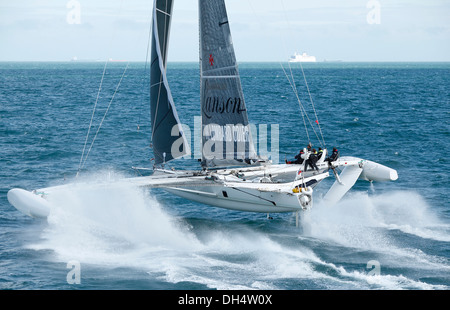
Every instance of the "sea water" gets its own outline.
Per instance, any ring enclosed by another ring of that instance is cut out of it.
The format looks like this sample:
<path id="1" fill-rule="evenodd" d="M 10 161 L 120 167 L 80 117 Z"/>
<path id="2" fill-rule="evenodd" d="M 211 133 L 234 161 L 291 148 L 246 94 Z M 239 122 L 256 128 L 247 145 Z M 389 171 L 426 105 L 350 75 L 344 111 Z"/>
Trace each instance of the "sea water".
<path id="1" fill-rule="evenodd" d="M 103 63 L 0 63 L 0 289 L 288 289 L 420 289 L 447 290 L 450 286 L 450 199 L 448 191 L 450 168 L 450 63 L 317 63 L 303 65 L 308 84 L 306 88 L 300 66 L 292 65 L 292 77 L 287 63 L 283 65 L 289 77 L 294 78 L 300 99 L 312 121 L 316 120 L 308 92 L 309 88 L 326 147 L 337 147 L 342 155 L 356 156 L 381 163 L 397 170 L 400 179 L 387 183 L 358 181 L 352 190 L 333 208 L 317 201 L 311 211 L 302 214 L 300 227 L 295 227 L 295 217 L 292 213 L 270 215 L 226 210 L 184 200 L 163 191 L 136 188 L 127 183 L 124 178 L 138 175 L 131 167 L 152 167 L 148 64 L 132 62 L 125 72 L 126 63 L 108 63 L 102 85 Z M 298 101 L 280 64 L 264 63 L 242 63 L 240 71 L 249 118 L 253 124 L 279 125 L 279 160 L 292 159 L 308 141 Z M 189 63 L 169 63 L 168 78 L 181 121 L 193 129 L 195 116 L 200 116 L 198 64 Z M 17 187 L 31 190 L 60 184 L 70 184 L 51 196 L 52 212 L 47 220 L 36 220 L 23 215 L 7 202 L 7 190 Z M 195 169 L 199 167 L 196 158 L 172 161 L 170 167 Z M 315 147 L 321 146 L 314 132 L 309 129 L 310 139 Z M 116 88 L 124 71 L 124 78 L 116 93 Z M 334 180 L 332 176 L 324 185 L 331 185 Z M 74 179 L 81 165 L 80 176 Z"/>

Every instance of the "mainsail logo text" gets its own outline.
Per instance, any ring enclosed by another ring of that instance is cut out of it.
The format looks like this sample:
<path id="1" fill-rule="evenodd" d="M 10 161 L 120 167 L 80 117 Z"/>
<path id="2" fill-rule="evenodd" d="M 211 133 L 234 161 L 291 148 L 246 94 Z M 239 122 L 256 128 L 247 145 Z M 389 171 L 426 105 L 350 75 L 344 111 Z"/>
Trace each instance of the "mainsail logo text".
<path id="1" fill-rule="evenodd" d="M 263 158 L 269 159 L 276 165 L 279 161 L 279 124 L 259 124 L 259 126 L 252 124 L 247 125 L 231 124 L 222 126 L 215 124 L 202 125 L 200 115 L 194 118 L 194 129 L 185 124 L 172 126 L 171 136 L 178 137 L 172 145 L 171 150 L 173 158 L 183 157 L 185 159 L 202 159 L 202 157 L 209 159 L 227 159 L 231 158 L 240 159 L 236 154 L 244 156 L 252 157 L 257 154 Z"/>
<path id="2" fill-rule="evenodd" d="M 240 114 L 246 110 L 242 102 L 241 98 L 233 98 L 207 97 L 205 103 L 203 110 L 203 114 L 209 119 L 213 117 L 213 114 Z"/>

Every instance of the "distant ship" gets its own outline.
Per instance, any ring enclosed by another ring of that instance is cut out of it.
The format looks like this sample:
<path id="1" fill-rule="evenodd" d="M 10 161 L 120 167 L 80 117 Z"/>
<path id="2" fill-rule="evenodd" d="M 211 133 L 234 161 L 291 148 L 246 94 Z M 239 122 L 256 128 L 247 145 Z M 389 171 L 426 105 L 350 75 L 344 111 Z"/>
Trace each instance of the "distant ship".
<path id="1" fill-rule="evenodd" d="M 316 57 L 314 56 L 309 56 L 305 51 L 303 54 L 295 53 L 289 60 L 289 62 L 316 62 Z"/>

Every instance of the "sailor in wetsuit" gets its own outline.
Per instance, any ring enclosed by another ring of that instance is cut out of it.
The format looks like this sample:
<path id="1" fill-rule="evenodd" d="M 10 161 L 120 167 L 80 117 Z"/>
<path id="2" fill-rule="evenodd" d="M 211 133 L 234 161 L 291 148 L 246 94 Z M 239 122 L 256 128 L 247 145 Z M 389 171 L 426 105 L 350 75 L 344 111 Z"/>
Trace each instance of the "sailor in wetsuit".
<path id="1" fill-rule="evenodd" d="M 304 161 L 302 155 L 303 157 L 304 151 L 302 150 L 300 150 L 299 155 L 298 153 L 295 157 L 295 160 L 293 161 L 289 161 L 285 160 L 286 164 L 302 164 L 303 162 Z"/>
<path id="2" fill-rule="evenodd" d="M 312 151 L 309 157 L 306 161 L 305 166 L 305 171 L 307 171 L 308 166 L 312 168 L 312 170 L 316 170 L 317 171 L 319 170 L 316 164 L 318 160 L 318 155 L 316 149 L 312 149 Z"/>
<path id="3" fill-rule="evenodd" d="M 295 157 L 296 160 L 293 162 L 296 164 L 302 164 L 304 160 L 303 160 L 302 156 L 304 153 L 304 151 L 302 150 L 300 150 L 299 155 L 298 153 Z"/>
<path id="4" fill-rule="evenodd" d="M 323 155 L 323 150 L 320 146 L 318 152 L 318 159 L 320 159 Z"/>
<path id="5" fill-rule="evenodd" d="M 332 163 L 330 162 L 336 161 L 339 157 L 339 152 L 336 147 L 333 147 L 333 149 L 332 153 L 329 157 L 325 159 L 326 162 L 327 160 L 330 165 Z"/>

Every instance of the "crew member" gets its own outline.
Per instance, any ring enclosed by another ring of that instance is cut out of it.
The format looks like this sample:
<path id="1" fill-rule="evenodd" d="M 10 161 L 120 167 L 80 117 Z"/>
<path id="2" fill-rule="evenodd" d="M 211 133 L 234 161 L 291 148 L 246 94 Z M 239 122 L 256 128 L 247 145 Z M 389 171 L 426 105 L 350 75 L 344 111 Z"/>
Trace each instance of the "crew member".
<path id="1" fill-rule="evenodd" d="M 285 160 L 286 164 L 302 164 L 304 160 L 302 156 L 304 155 L 304 150 L 300 150 L 299 155 L 298 153 L 295 157 L 295 160 L 293 161 L 289 161 Z"/>
<path id="2" fill-rule="evenodd" d="M 330 163 L 337 160 L 339 157 L 339 152 L 336 147 L 333 147 L 333 150 L 331 155 L 325 160 L 328 161 Z"/>
<path id="3" fill-rule="evenodd" d="M 296 160 L 293 162 L 296 164 L 302 164 L 304 160 L 303 160 L 302 156 L 304 153 L 304 151 L 302 150 L 300 150 L 299 155 L 298 153 L 295 157 Z"/>
<path id="4" fill-rule="evenodd" d="M 305 166 L 305 171 L 307 171 L 308 166 L 310 167 L 314 170 L 318 171 L 319 170 L 316 164 L 318 160 L 317 153 L 316 149 L 312 149 L 312 151 L 309 155 L 309 157 L 306 161 Z"/>
<path id="5" fill-rule="evenodd" d="M 319 148 L 318 154 L 318 158 L 319 160 L 322 156 L 323 154 L 323 150 L 320 146 Z"/>

